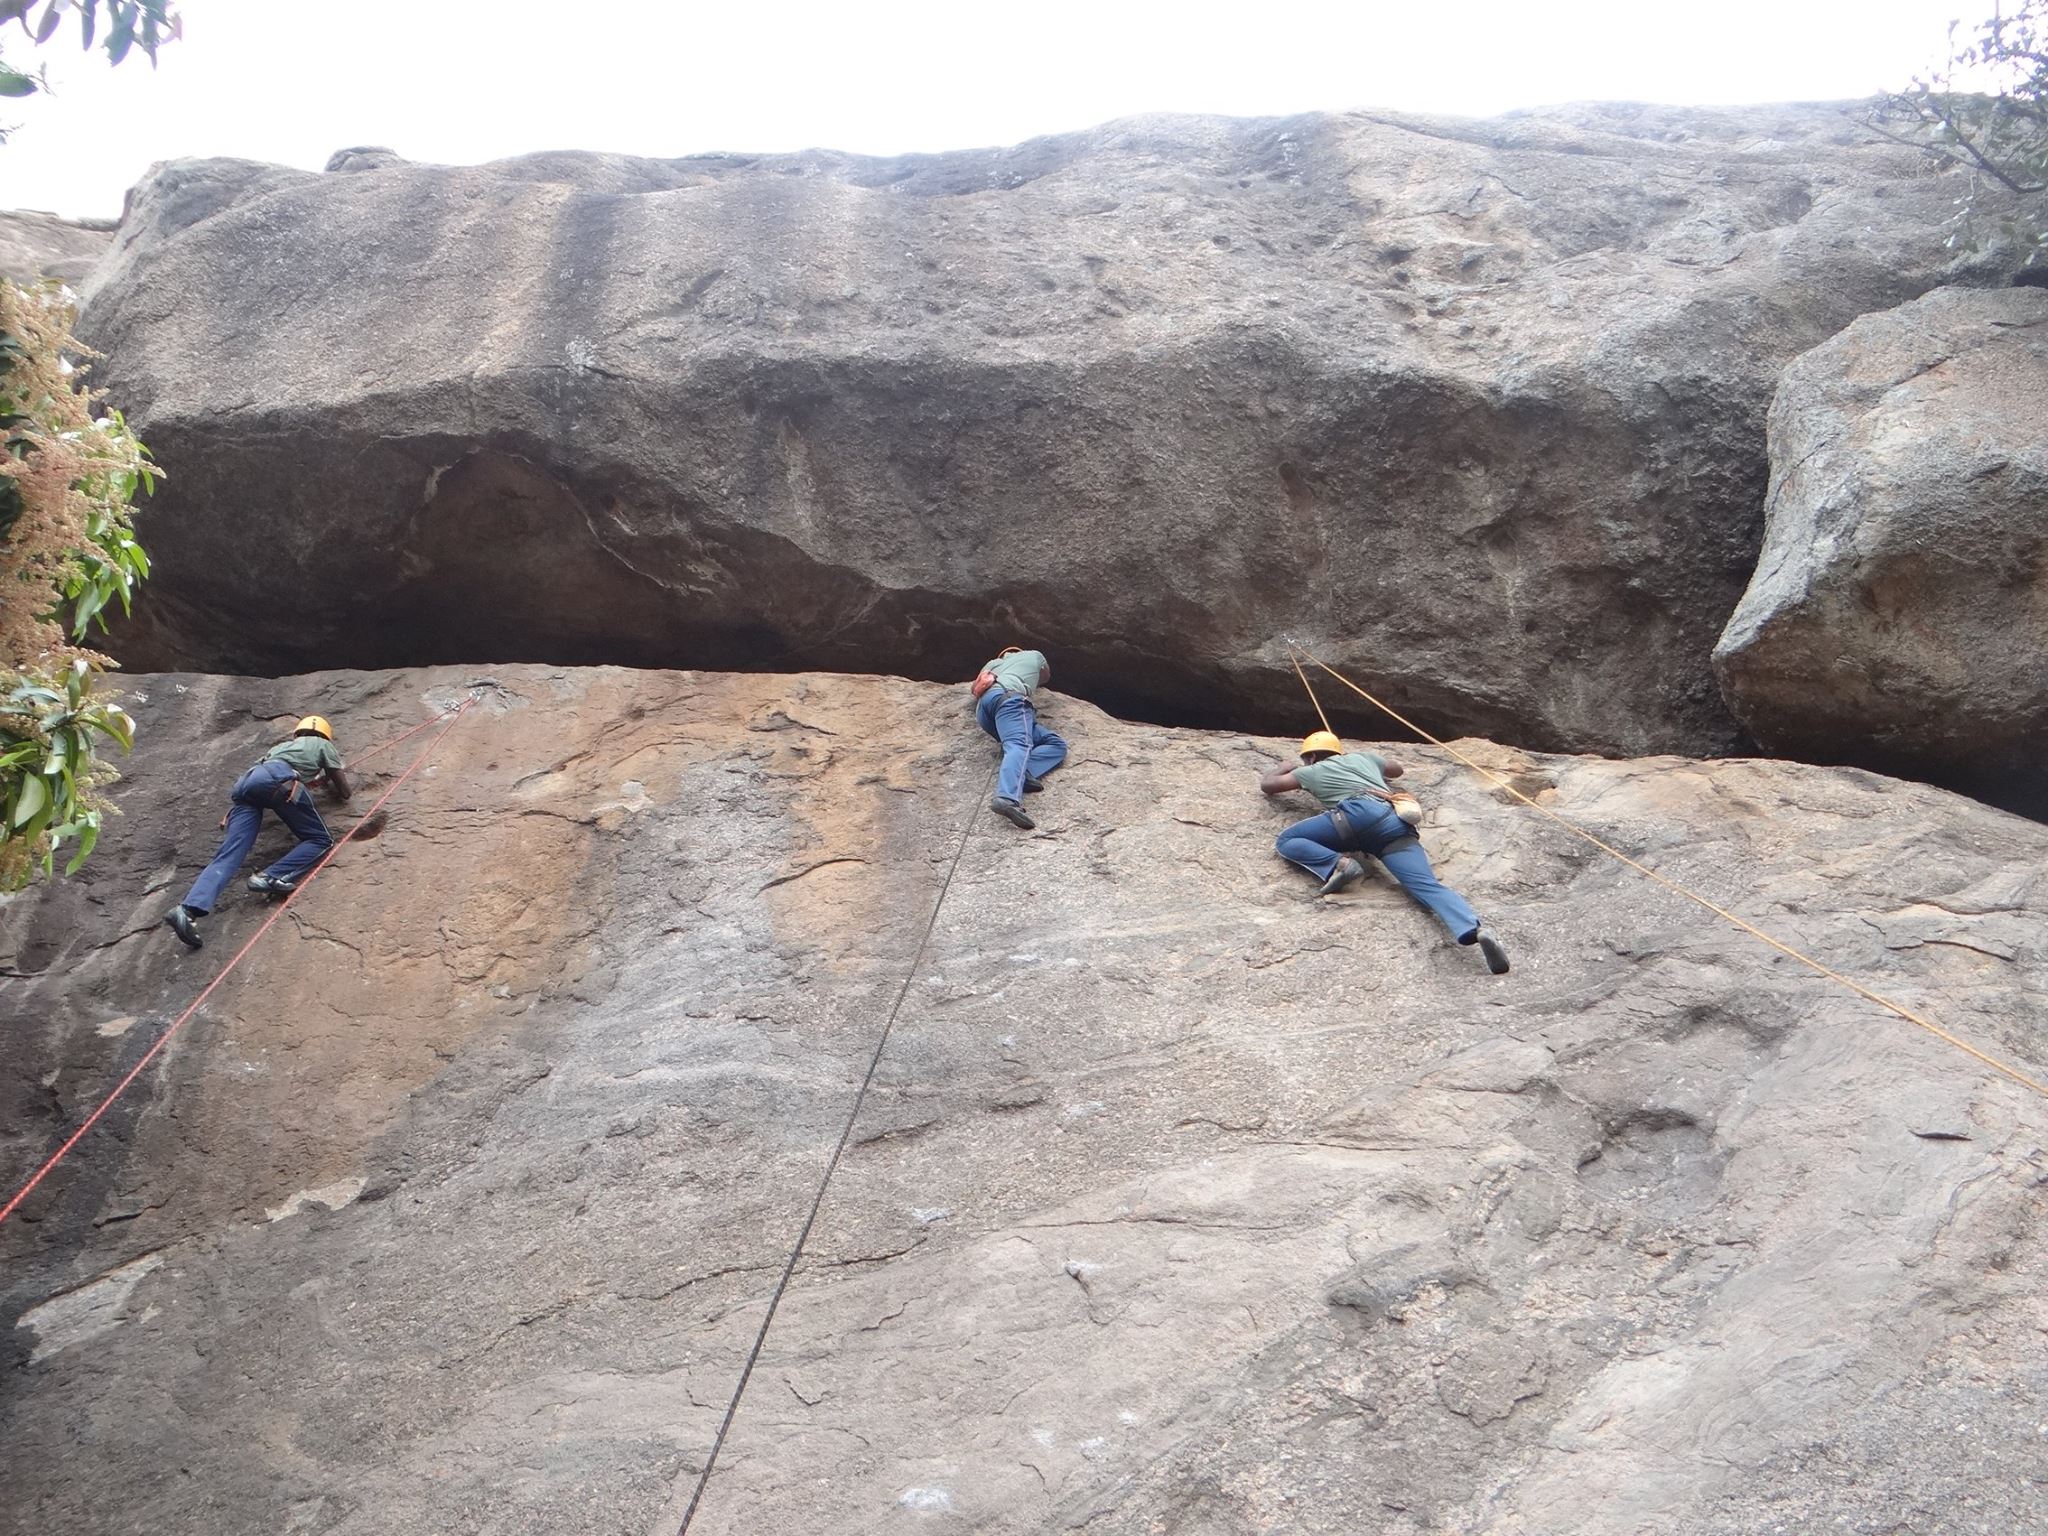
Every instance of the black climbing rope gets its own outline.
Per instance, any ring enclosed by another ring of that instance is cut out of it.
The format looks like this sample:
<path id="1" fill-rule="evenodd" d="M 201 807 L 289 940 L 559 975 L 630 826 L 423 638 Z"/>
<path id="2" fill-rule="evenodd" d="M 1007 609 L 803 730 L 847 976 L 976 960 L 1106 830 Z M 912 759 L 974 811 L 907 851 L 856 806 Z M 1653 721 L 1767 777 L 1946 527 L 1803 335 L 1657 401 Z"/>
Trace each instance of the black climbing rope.
<path id="1" fill-rule="evenodd" d="M 675 1534 L 686 1536 L 732 1426 L 779 1307 L 850 1139 L 899 1014 L 921 965 L 983 803 L 983 799 L 1000 768 L 1000 760 L 976 796 L 928 920 L 885 1021 L 839 1137 L 816 1190 L 815 1196 L 776 1284 L 712 1446 Z"/>

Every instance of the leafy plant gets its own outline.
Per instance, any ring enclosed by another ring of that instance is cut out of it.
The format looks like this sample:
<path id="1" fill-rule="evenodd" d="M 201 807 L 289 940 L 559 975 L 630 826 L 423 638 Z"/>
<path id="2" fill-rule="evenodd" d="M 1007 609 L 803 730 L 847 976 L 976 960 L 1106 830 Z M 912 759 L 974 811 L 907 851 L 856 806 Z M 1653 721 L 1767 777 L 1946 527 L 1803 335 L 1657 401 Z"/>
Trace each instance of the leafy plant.
<path id="1" fill-rule="evenodd" d="M 2022 252 L 2021 268 L 2048 273 L 2048 0 L 2001 0 L 1993 15 L 1958 41 L 1959 23 L 1950 23 L 1950 58 L 1906 90 L 1881 98 L 1870 123 L 1886 136 L 1917 145 L 1946 164 L 1961 165 L 1971 172 L 1971 190 L 1959 205 L 1947 243 L 1976 250 L 2002 237 Z"/>
<path id="2" fill-rule="evenodd" d="M 117 411 L 97 412 L 70 357 L 85 355 L 67 333 L 72 313 L 65 291 L 54 284 L 32 289 L 0 281 L 0 890 L 13 890 L 54 869 L 56 856 L 69 843 L 77 844 L 64 870 L 73 873 L 91 851 L 109 807 L 100 790 L 117 776 L 96 754 L 103 736 L 129 749 L 135 725 L 98 677 L 112 662 L 78 644 L 116 602 L 125 613 L 150 566 L 132 530 L 132 498 L 162 475 Z"/>
<path id="3" fill-rule="evenodd" d="M 63 845 L 75 838 L 77 845 L 63 872 L 74 873 L 94 849 L 106 809 L 94 791 L 112 775 L 96 757 L 96 734 L 110 737 L 126 750 L 133 746 L 134 721 L 111 697 L 93 692 L 93 672 L 87 659 L 75 657 L 57 686 L 18 678 L 0 699 L 0 821 L 6 836 L 0 843 L 0 889 L 15 889 L 31 878 L 38 866 L 48 876 Z"/>
<path id="4" fill-rule="evenodd" d="M 137 48 L 155 64 L 158 47 L 181 36 L 182 20 L 173 9 L 172 0 L 0 0 L 0 31 L 10 22 L 18 22 L 31 42 L 39 46 L 52 40 L 68 14 L 78 16 L 83 49 L 92 50 L 96 39 L 102 40 L 110 65 L 118 65 Z M 0 61 L 0 98 L 20 98 L 50 89 L 44 69 L 26 72 Z M 0 127 L 0 144 L 5 142 L 6 130 Z"/>

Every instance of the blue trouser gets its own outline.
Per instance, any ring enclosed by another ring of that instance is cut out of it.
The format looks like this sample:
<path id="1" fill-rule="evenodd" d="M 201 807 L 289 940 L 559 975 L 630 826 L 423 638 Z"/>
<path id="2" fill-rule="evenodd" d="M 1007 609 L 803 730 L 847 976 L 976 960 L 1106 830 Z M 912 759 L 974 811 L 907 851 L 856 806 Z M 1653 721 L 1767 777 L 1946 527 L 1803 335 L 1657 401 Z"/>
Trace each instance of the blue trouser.
<path id="1" fill-rule="evenodd" d="M 290 765 L 279 760 L 266 760 L 244 774 L 233 787 L 225 837 L 217 853 L 193 884 L 181 905 L 198 915 L 211 911 L 225 883 L 235 875 L 256 841 L 265 808 L 273 810 L 300 841 L 263 873 L 275 879 L 293 880 L 316 863 L 334 843 L 307 790 L 294 790 L 296 775 Z"/>
<path id="2" fill-rule="evenodd" d="M 1068 749 L 1066 741 L 1038 723 L 1034 707 L 1027 696 L 994 686 L 985 693 L 977 705 L 977 721 L 984 732 L 1002 742 L 1003 756 L 996 797 L 1017 802 L 1021 797 L 1026 776 L 1041 779 L 1063 763 Z"/>
<path id="3" fill-rule="evenodd" d="M 1288 826 L 1276 840 L 1277 852 L 1327 881 L 1344 852 L 1365 852 L 1378 858 L 1397 879 L 1410 896 L 1436 916 L 1460 944 L 1473 943 L 1479 927 L 1478 915 L 1460 894 L 1439 881 L 1412 828 L 1383 802 L 1362 796 L 1342 801 L 1338 807 L 1349 833 L 1328 813 Z"/>

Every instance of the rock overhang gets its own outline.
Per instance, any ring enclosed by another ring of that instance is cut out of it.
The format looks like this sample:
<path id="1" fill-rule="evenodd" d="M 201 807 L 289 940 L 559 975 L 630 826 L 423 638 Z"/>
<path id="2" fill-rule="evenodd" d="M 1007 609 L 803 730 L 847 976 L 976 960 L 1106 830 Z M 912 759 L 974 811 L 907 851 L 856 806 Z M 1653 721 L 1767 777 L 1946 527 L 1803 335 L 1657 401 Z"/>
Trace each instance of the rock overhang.
<path id="1" fill-rule="evenodd" d="M 827 154 L 650 160 L 560 153 L 466 169 L 398 164 L 330 177 L 235 162 L 181 162 L 140 187 L 84 317 L 112 388 L 172 471 L 145 523 L 166 529 L 152 604 L 112 644 L 131 663 L 259 670 L 454 659 L 863 668 L 942 678 L 976 662 L 975 619 L 1064 649 L 1103 702 L 1159 718 L 1283 727 L 1284 633 L 1303 632 L 1438 727 L 1608 753 L 1740 746 L 1704 659 L 1755 558 L 1764 478 L 1761 422 L 1778 363 L 1864 309 L 1899 300 L 1958 270 L 1928 233 L 1948 184 L 1824 107 L 1711 113 L 1586 106 L 1477 124 L 1359 113 L 1276 120 L 1146 119 L 1006 150 L 877 161 Z M 243 618 L 268 578 L 295 582 L 306 606 L 290 633 Z M 502 498 L 428 497 L 428 487 L 467 462 Z M 560 588 L 531 577 L 543 546 L 563 551 Z"/>

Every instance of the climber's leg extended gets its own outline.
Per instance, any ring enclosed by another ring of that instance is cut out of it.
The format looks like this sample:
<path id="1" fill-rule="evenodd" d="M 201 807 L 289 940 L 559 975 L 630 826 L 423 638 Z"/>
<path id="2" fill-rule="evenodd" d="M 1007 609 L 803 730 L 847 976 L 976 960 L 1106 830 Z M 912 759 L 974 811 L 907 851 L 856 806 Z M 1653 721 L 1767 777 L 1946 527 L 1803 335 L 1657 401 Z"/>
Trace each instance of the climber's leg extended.
<path id="1" fill-rule="evenodd" d="M 1418 839 L 1410 835 L 1397 838 L 1378 849 L 1376 855 L 1413 899 L 1425 907 L 1441 921 L 1453 938 L 1462 944 L 1473 944 L 1479 936 L 1480 922 L 1475 911 L 1461 895 L 1439 881 Z"/>
<path id="2" fill-rule="evenodd" d="M 203 915 L 211 911 L 224 885 L 234 876 L 255 843 L 263 816 L 262 808 L 236 800 L 228 812 L 225 836 L 213 859 L 195 880 L 181 904 L 192 915 Z"/>
<path id="3" fill-rule="evenodd" d="M 1027 696 L 997 687 L 984 694 L 977 707 L 977 720 L 983 730 L 1002 744 L 1003 752 L 996 791 L 990 808 L 1020 828 L 1030 830 L 1036 824 L 1020 804 L 1025 791 L 1035 743 L 1052 733 L 1042 732 L 1036 723 L 1035 712 Z M 1064 743 L 1060 743 L 1060 757 L 1064 758 Z"/>

